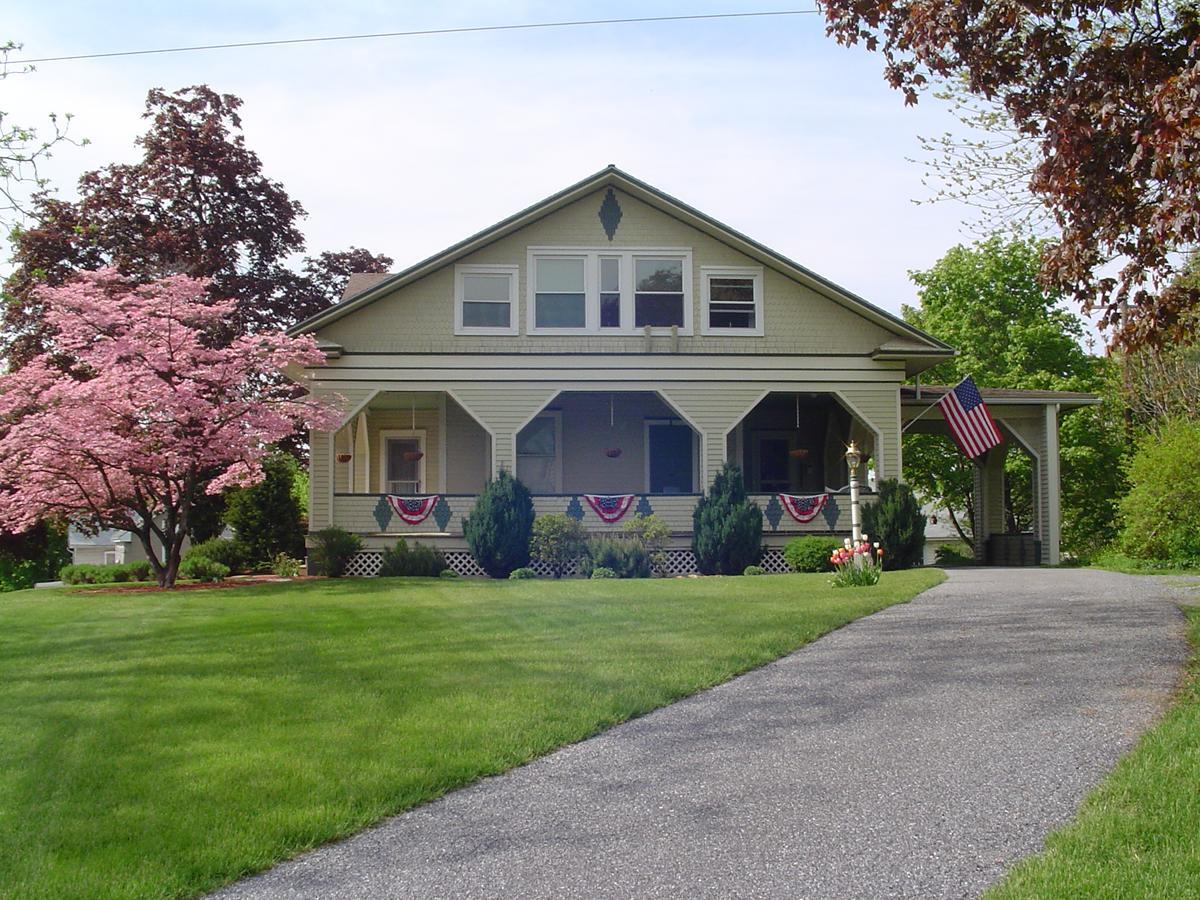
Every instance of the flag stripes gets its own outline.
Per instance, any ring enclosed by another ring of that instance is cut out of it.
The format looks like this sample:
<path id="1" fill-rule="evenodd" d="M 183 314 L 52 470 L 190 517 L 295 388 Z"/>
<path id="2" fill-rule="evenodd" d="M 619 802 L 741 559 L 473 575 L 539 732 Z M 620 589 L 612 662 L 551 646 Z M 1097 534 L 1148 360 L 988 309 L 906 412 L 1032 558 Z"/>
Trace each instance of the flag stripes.
<path id="1" fill-rule="evenodd" d="M 993 447 L 1001 444 L 1003 439 L 989 412 L 977 387 L 968 375 L 963 381 L 945 394 L 937 404 L 947 423 L 952 436 L 964 454 L 973 460 Z"/>

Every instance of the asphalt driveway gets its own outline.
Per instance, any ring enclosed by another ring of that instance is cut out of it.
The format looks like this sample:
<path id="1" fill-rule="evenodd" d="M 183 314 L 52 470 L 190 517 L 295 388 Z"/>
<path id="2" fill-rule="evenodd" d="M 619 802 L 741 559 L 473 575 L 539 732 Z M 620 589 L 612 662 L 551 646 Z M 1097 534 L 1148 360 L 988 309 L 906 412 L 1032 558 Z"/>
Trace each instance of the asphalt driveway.
<path id="1" fill-rule="evenodd" d="M 411 897 L 975 897 L 1015 860 L 1037 850 L 1047 832 L 1070 819 L 1082 798 L 1164 708 L 1187 654 L 1182 618 L 1167 585 L 1156 580 L 1087 570 L 967 569 L 915 600 L 857 622 L 755 672 L 393 819 L 340 844 L 328 846 L 222 891 L 220 898 Z"/>

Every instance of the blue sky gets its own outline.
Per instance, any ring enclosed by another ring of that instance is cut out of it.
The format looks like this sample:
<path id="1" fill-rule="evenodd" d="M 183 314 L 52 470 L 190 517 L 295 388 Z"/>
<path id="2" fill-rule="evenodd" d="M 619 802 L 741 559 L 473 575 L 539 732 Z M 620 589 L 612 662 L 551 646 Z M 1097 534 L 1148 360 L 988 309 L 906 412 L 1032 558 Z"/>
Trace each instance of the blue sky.
<path id="1" fill-rule="evenodd" d="M 398 267 L 414 262 L 612 162 L 892 311 L 916 298 L 906 270 L 926 268 L 954 244 L 973 237 L 960 228 L 964 209 L 950 204 L 915 205 L 930 194 L 922 184 L 917 135 L 941 133 L 955 123 L 932 96 L 912 109 L 883 81 L 880 57 L 827 39 L 820 15 L 777 18 L 664 23 L 393 39 L 41 64 L 36 73 L 0 80 L 0 106 L 20 122 L 36 122 L 48 111 L 71 111 L 74 132 L 91 140 L 87 148 L 62 148 L 44 170 L 67 196 L 81 171 L 134 156 L 145 92 L 151 87 L 177 88 L 201 82 L 243 98 L 246 140 L 309 215 L 303 226 L 312 251 L 359 245 L 393 256 Z M 487 24 L 811 7 L 811 3 L 777 4 L 700 0 L 684 3 L 322 3 L 284 2 L 29 3 L 6 13 L 0 38 L 23 42 L 29 57 L 192 44 Z"/>

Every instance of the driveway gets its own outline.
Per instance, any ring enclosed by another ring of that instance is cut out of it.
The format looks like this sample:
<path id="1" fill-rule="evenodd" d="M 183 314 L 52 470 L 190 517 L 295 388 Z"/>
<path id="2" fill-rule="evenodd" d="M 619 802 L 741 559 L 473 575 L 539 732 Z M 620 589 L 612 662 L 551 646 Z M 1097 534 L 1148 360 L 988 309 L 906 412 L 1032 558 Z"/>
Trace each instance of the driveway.
<path id="1" fill-rule="evenodd" d="M 1087 570 L 965 569 L 911 603 L 862 619 L 762 669 L 390 820 L 345 842 L 320 849 L 222 891 L 220 898 L 379 897 L 972 897 L 997 880 L 1011 862 L 1038 850 L 1047 832 L 1070 820 L 1081 800 L 1164 709 L 1187 655 L 1182 619 L 1167 585 L 1154 579 Z"/>

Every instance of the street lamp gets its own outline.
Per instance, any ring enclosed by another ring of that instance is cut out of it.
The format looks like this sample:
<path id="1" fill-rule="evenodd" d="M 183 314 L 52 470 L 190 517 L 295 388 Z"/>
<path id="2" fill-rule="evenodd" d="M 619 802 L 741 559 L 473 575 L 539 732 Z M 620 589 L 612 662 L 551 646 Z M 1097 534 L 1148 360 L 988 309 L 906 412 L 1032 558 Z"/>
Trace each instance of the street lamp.
<path id="1" fill-rule="evenodd" d="M 852 540 L 855 545 L 859 544 L 862 539 L 859 503 L 859 485 L 857 472 L 861 459 L 861 453 L 853 439 L 848 446 L 845 454 L 845 458 L 849 471 L 849 480 L 851 515 Z"/>

